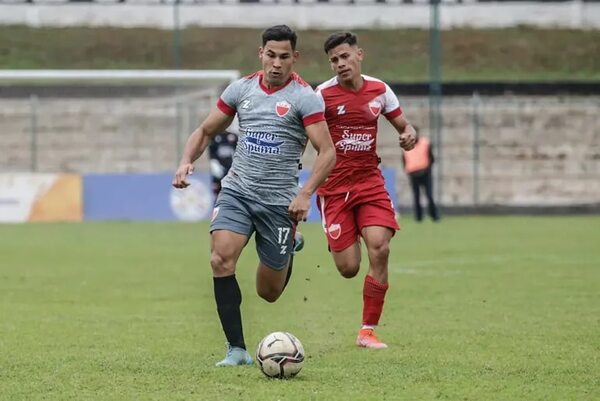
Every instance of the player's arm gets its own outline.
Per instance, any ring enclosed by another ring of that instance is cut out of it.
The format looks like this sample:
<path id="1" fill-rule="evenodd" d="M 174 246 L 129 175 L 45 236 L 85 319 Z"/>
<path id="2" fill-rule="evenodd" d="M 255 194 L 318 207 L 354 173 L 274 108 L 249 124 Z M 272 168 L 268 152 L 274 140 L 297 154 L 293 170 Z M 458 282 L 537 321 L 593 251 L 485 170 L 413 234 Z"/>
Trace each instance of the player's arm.
<path id="1" fill-rule="evenodd" d="M 335 165 L 336 158 L 336 154 L 326 121 L 322 121 L 313 124 L 306 127 L 306 132 L 311 143 L 317 152 L 317 156 L 310 176 L 303 186 L 302 191 L 310 197 L 326 179 Z"/>
<path id="2" fill-rule="evenodd" d="M 193 172 L 193 162 L 199 158 L 210 144 L 210 140 L 220 132 L 224 131 L 233 121 L 233 116 L 226 114 L 219 109 L 215 107 L 201 124 L 189 137 L 185 145 L 179 165 L 172 182 L 172 185 L 177 188 L 186 188 L 190 184 L 186 181 L 186 177 Z"/>
<path id="3" fill-rule="evenodd" d="M 289 212 L 291 217 L 297 221 L 305 220 L 308 214 L 311 196 L 316 190 L 327 178 L 329 174 L 335 165 L 336 156 L 334 147 L 327 125 L 325 121 L 320 121 L 305 127 L 307 135 L 312 145 L 318 153 L 310 176 L 303 186 L 296 197 L 289 206 Z"/>
<path id="4" fill-rule="evenodd" d="M 397 131 L 399 134 L 399 145 L 405 150 L 410 150 L 414 148 L 416 141 L 416 131 L 412 125 L 408 121 L 404 116 L 404 114 L 400 114 L 388 120 Z"/>

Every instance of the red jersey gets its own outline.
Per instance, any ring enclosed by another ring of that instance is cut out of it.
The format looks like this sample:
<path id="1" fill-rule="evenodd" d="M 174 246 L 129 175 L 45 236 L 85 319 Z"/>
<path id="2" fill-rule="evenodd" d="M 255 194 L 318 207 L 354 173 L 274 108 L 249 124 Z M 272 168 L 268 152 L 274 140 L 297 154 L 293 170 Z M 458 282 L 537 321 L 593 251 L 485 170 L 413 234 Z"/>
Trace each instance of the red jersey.
<path id="1" fill-rule="evenodd" d="M 336 149 L 336 164 L 325 183 L 320 186 L 317 192 L 321 196 L 349 192 L 358 188 L 365 189 L 384 184 L 383 177 L 378 167 L 378 158 L 376 151 L 378 119 L 381 114 L 387 118 L 392 119 L 402 114 L 398 99 L 388 85 L 373 77 L 362 75 L 364 82 L 360 90 L 355 92 L 344 88 L 340 85 L 335 77 L 323 83 L 317 87 L 316 92 L 323 98 L 325 105 L 325 116 L 332 139 Z"/>

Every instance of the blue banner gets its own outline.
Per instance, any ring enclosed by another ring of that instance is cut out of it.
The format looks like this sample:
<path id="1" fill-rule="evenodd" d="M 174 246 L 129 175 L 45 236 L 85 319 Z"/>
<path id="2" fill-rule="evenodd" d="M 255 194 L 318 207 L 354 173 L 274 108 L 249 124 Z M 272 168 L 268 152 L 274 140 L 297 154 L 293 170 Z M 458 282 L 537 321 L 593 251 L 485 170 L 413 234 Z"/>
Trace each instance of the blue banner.
<path id="1" fill-rule="evenodd" d="M 84 220 L 120 220 L 167 221 L 172 220 L 197 221 L 210 219 L 214 202 L 211 187 L 210 174 L 201 172 L 196 172 L 188 178 L 191 184 L 187 189 L 174 189 L 171 185 L 173 175 L 169 173 L 147 174 L 89 174 L 83 176 L 83 202 Z M 392 201 L 396 204 L 396 192 L 395 171 L 389 167 L 382 170 L 387 190 L 390 194 Z M 321 221 L 315 196 L 312 197 L 308 220 L 315 222 Z M 302 185 L 310 175 L 310 171 L 302 170 L 300 174 L 300 184 Z"/>
<path id="2" fill-rule="evenodd" d="M 213 197 L 210 181 L 210 177 L 208 173 L 195 172 L 189 179 L 191 185 L 184 190 L 176 189 L 171 186 L 173 175 L 169 173 L 151 174 L 87 174 L 83 178 L 84 220 L 176 220 L 195 221 L 209 219 L 213 206 Z"/>

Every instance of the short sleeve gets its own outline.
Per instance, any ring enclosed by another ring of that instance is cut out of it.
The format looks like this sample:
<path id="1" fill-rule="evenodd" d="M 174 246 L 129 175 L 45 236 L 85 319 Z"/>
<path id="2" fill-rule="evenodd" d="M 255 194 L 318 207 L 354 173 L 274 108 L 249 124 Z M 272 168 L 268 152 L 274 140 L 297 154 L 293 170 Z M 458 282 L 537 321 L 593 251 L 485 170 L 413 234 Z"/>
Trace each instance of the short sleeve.
<path id="1" fill-rule="evenodd" d="M 391 89 L 387 84 L 385 84 L 384 105 L 382 114 L 388 119 L 392 119 L 402 114 L 402 110 L 397 97 Z"/>
<path id="2" fill-rule="evenodd" d="M 240 97 L 241 87 L 241 79 L 228 85 L 221 95 L 217 102 L 217 107 L 224 113 L 231 116 L 235 116 L 237 109 L 238 101 Z"/>
<path id="3" fill-rule="evenodd" d="M 320 95 L 314 92 L 308 87 L 302 97 L 302 101 L 300 103 L 300 108 L 299 113 L 305 127 L 312 124 L 325 120 L 324 111 L 325 111 L 325 107 L 323 99 Z"/>

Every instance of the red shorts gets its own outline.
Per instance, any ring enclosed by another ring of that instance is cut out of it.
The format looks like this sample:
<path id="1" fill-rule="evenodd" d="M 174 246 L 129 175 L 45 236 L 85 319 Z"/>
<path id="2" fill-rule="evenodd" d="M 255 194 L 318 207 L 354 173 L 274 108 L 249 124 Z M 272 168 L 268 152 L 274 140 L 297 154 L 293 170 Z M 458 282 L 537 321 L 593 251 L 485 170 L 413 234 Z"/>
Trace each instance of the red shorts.
<path id="1" fill-rule="evenodd" d="M 395 231 L 399 229 L 393 204 L 384 186 L 354 192 L 350 192 L 332 195 L 318 196 L 317 201 L 322 221 L 323 228 L 326 234 L 330 250 L 336 252 L 340 252 L 356 243 L 363 228 L 369 226 L 376 226 L 387 227 Z"/>

